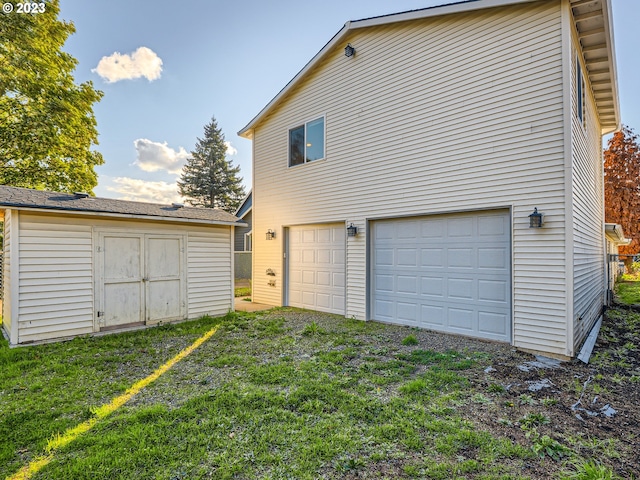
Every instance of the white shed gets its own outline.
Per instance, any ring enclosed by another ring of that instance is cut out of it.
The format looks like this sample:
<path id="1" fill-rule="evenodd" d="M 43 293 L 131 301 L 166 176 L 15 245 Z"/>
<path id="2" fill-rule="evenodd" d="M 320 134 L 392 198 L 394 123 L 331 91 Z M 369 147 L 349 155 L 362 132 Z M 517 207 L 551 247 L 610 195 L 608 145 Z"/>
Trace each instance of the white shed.
<path id="1" fill-rule="evenodd" d="M 222 315 L 233 309 L 233 230 L 238 218 L 220 210 L 154 204 L 90 197 L 85 194 L 69 194 L 0 186 L 0 218 L 4 225 L 4 247 L 2 275 L 2 326 L 12 345 L 31 343 L 106 331 L 128 329 L 208 315 Z"/>

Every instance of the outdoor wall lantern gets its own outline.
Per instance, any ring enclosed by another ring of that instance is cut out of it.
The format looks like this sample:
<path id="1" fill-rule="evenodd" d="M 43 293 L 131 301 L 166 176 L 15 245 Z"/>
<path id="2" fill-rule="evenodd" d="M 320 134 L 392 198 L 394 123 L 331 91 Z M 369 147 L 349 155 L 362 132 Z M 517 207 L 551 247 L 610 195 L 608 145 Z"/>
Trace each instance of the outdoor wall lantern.
<path id="1" fill-rule="evenodd" d="M 354 56 L 356 51 L 354 47 L 349 44 L 345 47 L 345 55 L 346 57 L 350 57 Z"/>
<path id="2" fill-rule="evenodd" d="M 354 223 L 351 223 L 347 228 L 347 233 L 348 237 L 353 237 L 357 236 L 357 227 L 352 224 Z"/>
<path id="3" fill-rule="evenodd" d="M 266 234 L 266 240 L 270 240 L 274 239 L 276 235 L 274 231 L 270 229 L 269 229 Z"/>
<path id="4" fill-rule="evenodd" d="M 539 213 L 536 206 L 533 213 L 529 215 L 530 223 L 530 228 L 541 228 L 543 225 L 543 214 Z"/>

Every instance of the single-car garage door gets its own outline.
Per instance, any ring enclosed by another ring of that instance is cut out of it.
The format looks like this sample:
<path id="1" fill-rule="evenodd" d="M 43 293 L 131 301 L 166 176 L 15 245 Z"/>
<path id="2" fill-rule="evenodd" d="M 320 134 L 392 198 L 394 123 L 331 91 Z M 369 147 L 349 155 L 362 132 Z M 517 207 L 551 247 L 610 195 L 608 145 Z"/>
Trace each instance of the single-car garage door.
<path id="1" fill-rule="evenodd" d="M 503 341 L 511 341 L 510 216 L 508 210 L 461 214 L 428 216 L 377 221 L 372 223 L 372 313 L 375 320 L 421 327 L 441 331 Z"/>
<path id="2" fill-rule="evenodd" d="M 288 245 L 288 305 L 303 308 L 345 315 L 345 228 L 343 224 L 327 224 L 325 225 L 311 225 L 290 227 Z"/>

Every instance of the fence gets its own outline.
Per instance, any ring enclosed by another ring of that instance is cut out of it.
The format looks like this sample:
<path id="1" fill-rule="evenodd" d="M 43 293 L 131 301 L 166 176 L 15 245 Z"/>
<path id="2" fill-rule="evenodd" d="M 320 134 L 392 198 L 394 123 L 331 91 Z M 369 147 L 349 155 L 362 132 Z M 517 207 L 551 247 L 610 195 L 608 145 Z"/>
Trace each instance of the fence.
<path id="1" fill-rule="evenodd" d="M 235 256 L 234 260 L 235 270 L 235 279 L 251 279 L 252 267 L 252 252 L 234 252 Z"/>

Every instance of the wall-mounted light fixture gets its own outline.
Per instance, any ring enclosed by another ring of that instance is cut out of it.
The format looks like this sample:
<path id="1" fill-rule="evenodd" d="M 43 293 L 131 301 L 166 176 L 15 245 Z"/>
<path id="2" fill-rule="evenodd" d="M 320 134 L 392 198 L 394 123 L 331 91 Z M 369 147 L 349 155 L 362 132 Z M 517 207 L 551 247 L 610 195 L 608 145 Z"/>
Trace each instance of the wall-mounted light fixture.
<path id="1" fill-rule="evenodd" d="M 351 57 L 355 55 L 356 51 L 354 47 L 349 44 L 345 47 L 345 56 L 347 57 Z"/>
<path id="2" fill-rule="evenodd" d="M 543 214 L 539 213 L 536 206 L 533 213 L 529 215 L 530 223 L 530 228 L 541 228 L 543 225 Z"/>
<path id="3" fill-rule="evenodd" d="M 357 226 L 354 226 L 352 222 L 347 228 L 347 233 L 348 237 L 353 237 L 357 236 Z"/>
<path id="4" fill-rule="evenodd" d="M 275 232 L 273 230 L 269 229 L 266 234 L 266 240 L 271 240 L 275 238 L 276 236 Z"/>

